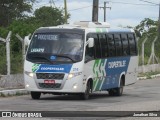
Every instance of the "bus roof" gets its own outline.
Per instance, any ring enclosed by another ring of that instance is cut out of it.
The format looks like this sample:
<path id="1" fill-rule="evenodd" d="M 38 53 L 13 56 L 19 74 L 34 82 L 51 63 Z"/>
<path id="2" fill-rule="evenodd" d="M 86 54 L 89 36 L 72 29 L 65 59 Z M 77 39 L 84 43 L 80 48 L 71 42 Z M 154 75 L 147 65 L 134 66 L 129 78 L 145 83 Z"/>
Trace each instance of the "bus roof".
<path id="1" fill-rule="evenodd" d="M 90 32 L 94 32 L 101 33 L 105 32 L 109 33 L 116 32 L 134 32 L 134 30 L 133 29 L 125 28 L 110 28 L 110 25 L 107 23 L 101 23 L 93 22 L 89 22 L 83 21 L 85 22 L 76 22 L 72 24 L 67 24 L 55 26 L 47 27 L 42 27 L 36 30 L 38 31 L 35 32 L 44 32 L 55 31 L 57 28 L 58 32 L 59 30 L 64 31 L 62 30 L 66 31 L 65 30 L 75 31 L 79 32 L 77 31 L 85 31 L 89 33 Z"/>

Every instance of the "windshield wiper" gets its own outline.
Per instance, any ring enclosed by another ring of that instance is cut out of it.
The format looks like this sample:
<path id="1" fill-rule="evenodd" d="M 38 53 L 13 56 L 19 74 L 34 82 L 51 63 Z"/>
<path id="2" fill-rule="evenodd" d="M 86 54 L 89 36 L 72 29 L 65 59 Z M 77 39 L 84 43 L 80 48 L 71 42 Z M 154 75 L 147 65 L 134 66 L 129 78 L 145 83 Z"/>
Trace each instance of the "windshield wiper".
<path id="1" fill-rule="evenodd" d="M 51 61 L 45 57 L 39 56 L 35 56 L 37 57 L 31 57 L 35 59 L 35 58 L 38 59 L 42 59 L 46 60 L 50 63 L 52 64 L 52 61 Z"/>
<path id="2" fill-rule="evenodd" d="M 42 59 L 47 60 L 48 62 L 53 64 L 54 62 L 60 62 L 60 61 L 56 61 L 56 60 L 53 61 L 49 59 L 51 55 L 57 56 L 57 57 L 67 58 L 72 61 L 71 62 L 75 63 L 75 62 L 78 62 L 76 61 L 72 58 L 66 55 L 63 55 L 63 54 L 40 54 L 40 53 L 29 53 L 29 54 L 27 54 L 27 57 L 29 60 L 34 60 L 35 59 L 35 62 L 36 60 L 42 60 Z M 38 62 L 38 61 L 37 62 Z M 39 62 L 40 62 L 40 61 Z"/>
<path id="3" fill-rule="evenodd" d="M 56 54 L 55 55 L 55 56 L 60 57 L 68 58 L 69 59 L 74 63 L 77 61 L 74 60 L 70 57 L 66 55 Z"/>

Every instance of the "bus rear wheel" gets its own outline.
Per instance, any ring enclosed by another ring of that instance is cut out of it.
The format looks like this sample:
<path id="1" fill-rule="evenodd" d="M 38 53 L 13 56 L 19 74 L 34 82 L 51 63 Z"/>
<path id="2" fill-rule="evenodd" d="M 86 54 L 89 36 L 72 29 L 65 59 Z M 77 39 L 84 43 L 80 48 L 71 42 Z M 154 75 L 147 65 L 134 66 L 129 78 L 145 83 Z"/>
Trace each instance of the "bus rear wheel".
<path id="1" fill-rule="evenodd" d="M 82 100 L 86 100 L 89 99 L 89 96 L 91 92 L 91 88 L 90 83 L 89 81 L 86 86 L 86 88 L 85 93 L 81 93 L 80 96 L 80 97 Z"/>
<path id="2" fill-rule="evenodd" d="M 116 94 L 115 92 L 116 96 L 121 96 L 123 93 L 124 84 L 122 79 L 121 78 L 120 87 L 116 88 Z"/>
<path id="3" fill-rule="evenodd" d="M 39 99 L 41 95 L 41 93 L 39 92 L 31 92 L 31 95 L 32 99 Z"/>
<path id="4" fill-rule="evenodd" d="M 124 84 L 122 79 L 121 78 L 120 85 L 118 88 L 110 89 L 108 92 L 110 96 L 121 96 L 123 93 Z"/>

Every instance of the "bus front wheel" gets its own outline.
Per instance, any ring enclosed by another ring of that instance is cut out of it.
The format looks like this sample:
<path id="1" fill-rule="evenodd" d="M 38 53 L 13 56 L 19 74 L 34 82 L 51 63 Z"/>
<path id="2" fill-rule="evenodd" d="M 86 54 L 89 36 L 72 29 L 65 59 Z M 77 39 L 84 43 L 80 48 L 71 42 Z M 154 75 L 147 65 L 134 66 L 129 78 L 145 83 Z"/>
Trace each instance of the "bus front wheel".
<path id="1" fill-rule="evenodd" d="M 81 92 L 80 97 L 82 100 L 86 100 L 90 98 L 89 97 L 91 90 L 90 82 L 88 82 L 86 86 L 86 88 L 85 93 L 82 93 Z"/>
<path id="2" fill-rule="evenodd" d="M 41 93 L 39 92 L 31 92 L 31 95 L 32 99 L 39 99 L 41 95 Z"/>

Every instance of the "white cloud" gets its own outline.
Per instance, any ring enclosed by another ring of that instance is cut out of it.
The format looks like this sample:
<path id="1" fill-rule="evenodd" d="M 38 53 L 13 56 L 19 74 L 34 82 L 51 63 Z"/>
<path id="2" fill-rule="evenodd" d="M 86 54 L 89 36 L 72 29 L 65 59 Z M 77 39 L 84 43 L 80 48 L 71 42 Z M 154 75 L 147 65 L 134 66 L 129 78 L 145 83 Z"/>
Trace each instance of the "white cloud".
<path id="1" fill-rule="evenodd" d="M 135 26 L 139 23 L 139 21 L 132 19 L 123 19 L 119 18 L 121 19 L 115 19 L 107 21 L 111 24 L 111 27 L 124 26 L 122 27 L 130 26 L 134 27 Z"/>
<path id="2" fill-rule="evenodd" d="M 69 2 L 68 5 L 68 12 L 71 14 L 70 21 L 91 21 L 92 19 L 92 3 L 86 2 L 72 1 L 74 2 Z M 82 8 L 84 9 L 74 10 L 78 8 Z"/>

